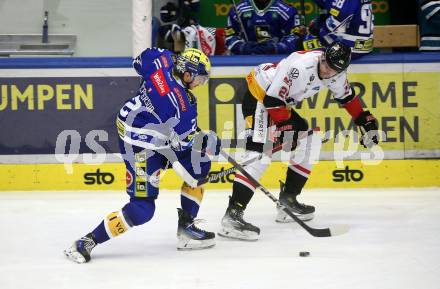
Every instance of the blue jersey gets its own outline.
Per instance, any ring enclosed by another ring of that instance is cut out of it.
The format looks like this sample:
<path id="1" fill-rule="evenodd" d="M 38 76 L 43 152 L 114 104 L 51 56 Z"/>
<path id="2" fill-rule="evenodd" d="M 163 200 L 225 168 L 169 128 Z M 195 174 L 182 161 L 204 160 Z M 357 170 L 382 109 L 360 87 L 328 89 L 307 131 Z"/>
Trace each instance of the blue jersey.
<path id="1" fill-rule="evenodd" d="M 359 57 L 371 52 L 373 48 L 373 40 L 374 16 L 372 10 L 371 0 L 314 0 L 317 4 L 327 11 L 328 14 L 324 23 L 320 24 L 319 38 L 323 45 L 326 46 L 336 40 L 341 41 L 352 48 L 353 58 Z"/>
<path id="2" fill-rule="evenodd" d="M 259 10 L 254 4 L 252 0 L 243 0 L 237 6 L 238 16 L 233 6 L 228 14 L 228 23 L 225 31 L 226 35 L 226 45 L 229 50 L 234 51 L 234 46 L 241 42 L 246 42 L 242 32 L 242 28 L 238 18 L 240 18 L 249 42 L 254 42 L 261 43 L 271 39 L 278 43 L 281 43 L 284 49 L 278 53 L 292 53 L 295 49 L 295 44 L 298 38 L 295 34 L 300 32 L 300 18 L 295 8 L 290 6 L 281 0 L 274 0 L 263 10 Z"/>
<path id="3" fill-rule="evenodd" d="M 170 140 L 178 140 L 178 144 L 182 151 L 192 147 L 192 139 L 197 129 L 197 104 L 194 95 L 184 87 L 180 79 L 173 77 L 173 69 L 174 65 L 172 52 L 162 49 L 152 48 L 146 50 L 133 60 L 134 69 L 142 78 L 142 82 L 136 96 L 127 101 L 120 111 L 117 120 L 118 133 L 122 140 L 132 145 L 147 149 L 160 149 L 170 147 Z"/>

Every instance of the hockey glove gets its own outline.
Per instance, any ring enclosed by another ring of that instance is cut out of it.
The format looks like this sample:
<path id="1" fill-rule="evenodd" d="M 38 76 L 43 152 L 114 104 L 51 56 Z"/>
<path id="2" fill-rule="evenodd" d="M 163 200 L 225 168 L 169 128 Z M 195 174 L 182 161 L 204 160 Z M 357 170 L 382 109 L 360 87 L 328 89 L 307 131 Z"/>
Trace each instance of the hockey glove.
<path id="1" fill-rule="evenodd" d="M 304 37 L 307 33 L 307 27 L 303 25 L 301 25 L 294 27 L 292 30 L 292 31 L 296 36 L 300 37 Z"/>
<path id="2" fill-rule="evenodd" d="M 282 122 L 277 123 L 277 131 L 281 132 L 286 131 L 307 131 L 308 129 L 308 124 L 306 120 L 300 116 L 297 112 L 292 109 L 290 109 L 290 118 Z"/>
<path id="3" fill-rule="evenodd" d="M 231 50 L 232 53 L 238 55 L 249 55 L 253 53 L 253 49 L 256 45 L 256 43 L 254 42 L 240 42 L 233 46 Z"/>
<path id="4" fill-rule="evenodd" d="M 275 54 L 277 50 L 277 43 L 276 43 L 272 41 L 267 41 L 265 42 L 256 44 L 253 48 L 252 51 L 253 54 Z"/>
<path id="5" fill-rule="evenodd" d="M 168 143 L 172 150 L 177 151 L 181 151 L 182 149 L 182 144 L 179 135 L 173 130 L 172 130 L 170 135 L 168 139 Z"/>
<path id="6" fill-rule="evenodd" d="M 361 133 L 360 143 L 366 148 L 371 148 L 374 144 L 378 144 L 378 133 L 377 135 L 378 126 L 376 118 L 368 111 L 363 111 L 354 121 L 357 126 L 359 126 Z"/>

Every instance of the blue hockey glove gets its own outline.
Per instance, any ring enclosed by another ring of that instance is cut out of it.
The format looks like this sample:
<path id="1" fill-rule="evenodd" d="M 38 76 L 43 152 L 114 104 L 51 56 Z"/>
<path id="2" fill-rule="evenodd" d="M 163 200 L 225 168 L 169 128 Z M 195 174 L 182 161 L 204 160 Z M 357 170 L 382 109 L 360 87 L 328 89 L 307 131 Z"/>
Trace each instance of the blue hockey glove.
<path id="1" fill-rule="evenodd" d="M 252 52 L 254 54 L 276 54 L 277 50 L 277 43 L 276 43 L 273 41 L 268 41 L 260 43 L 259 43 L 254 46 Z"/>
<path id="2" fill-rule="evenodd" d="M 232 47 L 231 51 L 233 54 L 242 55 L 249 55 L 253 53 L 253 48 L 255 47 L 256 43 L 254 42 L 240 42 Z"/>

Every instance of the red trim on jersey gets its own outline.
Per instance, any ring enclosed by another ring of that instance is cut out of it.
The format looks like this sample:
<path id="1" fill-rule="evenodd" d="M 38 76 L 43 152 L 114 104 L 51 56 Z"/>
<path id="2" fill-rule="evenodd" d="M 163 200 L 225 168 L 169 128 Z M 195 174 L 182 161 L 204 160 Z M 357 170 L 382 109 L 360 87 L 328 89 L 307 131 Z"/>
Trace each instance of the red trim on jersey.
<path id="1" fill-rule="evenodd" d="M 344 107 L 347 111 L 352 117 L 354 119 L 356 119 L 363 111 L 363 109 L 360 100 L 358 96 L 357 96 L 347 103 L 343 105 Z"/>
<path id="2" fill-rule="evenodd" d="M 236 174 L 235 177 L 236 178 L 240 179 L 252 186 L 255 190 L 257 186 L 254 184 L 247 178 L 239 174 Z"/>
<path id="3" fill-rule="evenodd" d="M 277 124 L 281 122 L 288 120 L 291 116 L 290 108 L 289 110 L 288 108 L 283 106 L 283 107 L 266 108 L 272 120 Z"/>

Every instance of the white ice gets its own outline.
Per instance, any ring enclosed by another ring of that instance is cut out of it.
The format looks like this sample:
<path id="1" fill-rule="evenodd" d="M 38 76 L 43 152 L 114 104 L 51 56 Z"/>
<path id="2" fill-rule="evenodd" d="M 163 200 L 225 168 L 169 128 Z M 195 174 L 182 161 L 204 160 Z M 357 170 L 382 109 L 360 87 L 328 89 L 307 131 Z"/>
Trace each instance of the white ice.
<path id="1" fill-rule="evenodd" d="M 229 241 L 218 237 L 216 246 L 212 249 L 196 251 L 176 251 L 177 208 L 180 205 L 178 192 L 163 191 L 156 203 L 157 210 L 153 220 L 143 226 L 134 228 L 124 235 L 95 248 L 90 264 L 78 264 L 68 261 L 61 252 L 76 239 L 87 233 L 97 225 L 106 214 L 121 208 L 127 199 L 124 192 L 16 192 L 0 193 L 0 289 L 76 288 L 131 289 L 139 288 L 220 289 L 308 289 L 436 289 L 440 288 L 440 188 L 425 189 L 339 190 L 308 190 L 303 193 L 302 200 L 317 207 L 316 219 L 309 224 L 318 227 L 341 224 L 350 226 L 350 230 L 344 235 L 328 238 L 314 238 L 296 224 L 278 224 L 274 222 L 275 212 L 273 203 L 265 196 L 257 192 L 245 215 L 247 220 L 259 226 L 263 232 L 258 242 Z M 216 232 L 227 204 L 227 191 L 207 191 L 199 216 L 207 220 L 204 227 Z M 310 251 L 310 257 L 299 257 L 299 251 Z"/>

